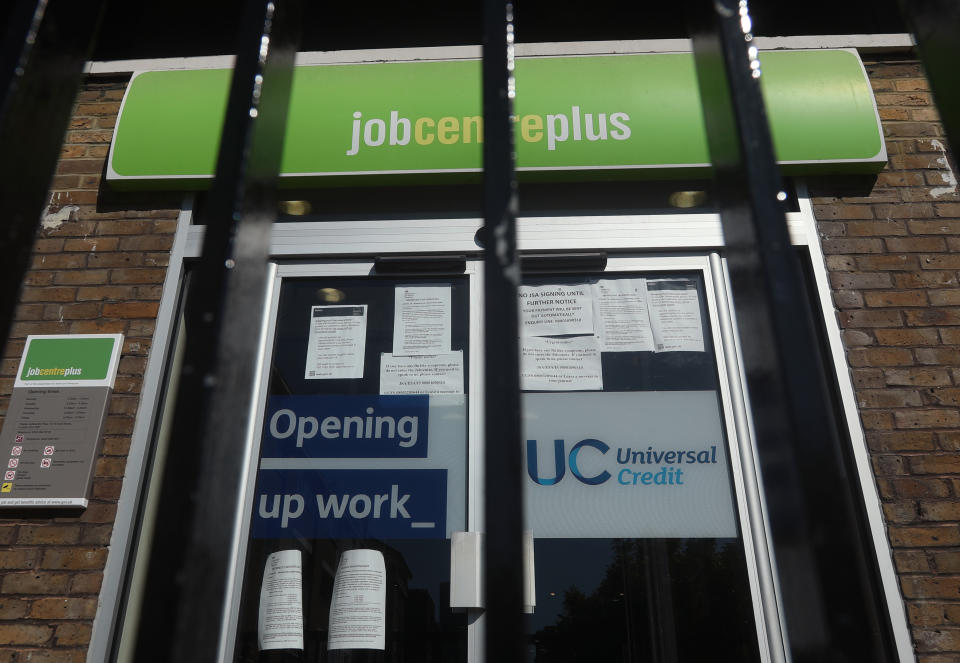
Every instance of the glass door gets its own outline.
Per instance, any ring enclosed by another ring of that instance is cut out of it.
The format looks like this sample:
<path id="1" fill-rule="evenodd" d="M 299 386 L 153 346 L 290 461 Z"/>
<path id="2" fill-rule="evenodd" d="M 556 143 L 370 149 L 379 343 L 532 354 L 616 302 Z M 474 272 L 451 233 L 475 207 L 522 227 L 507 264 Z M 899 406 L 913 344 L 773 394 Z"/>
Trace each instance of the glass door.
<path id="1" fill-rule="evenodd" d="M 250 509 L 250 536 L 238 619 L 236 661 L 466 661 L 466 615 L 449 610 L 450 532 L 466 529 L 469 341 L 469 283 L 461 262 L 459 273 L 370 275 L 368 266 L 360 264 L 324 275 L 296 276 L 281 279 L 274 318 L 273 350 L 263 408 L 259 466 Z M 320 266 L 300 272 L 324 273 Z"/>
<path id="2" fill-rule="evenodd" d="M 482 532 L 483 474 L 497 468 L 482 468 L 481 384 L 482 262 L 462 259 L 457 267 L 379 265 L 367 260 L 279 265 L 269 341 L 272 353 L 262 392 L 260 415 L 261 446 L 246 505 L 249 543 L 234 603 L 237 642 L 233 661 L 387 661 L 399 663 L 478 662 L 483 657 L 483 609 L 451 609 L 451 536 L 456 532 Z M 557 269 L 552 258 L 527 267 L 520 293 L 526 508 L 534 580 L 527 621 L 528 660 L 536 663 L 768 661 L 765 615 L 774 595 L 759 589 L 757 551 L 750 529 L 758 507 L 747 502 L 743 467 L 745 448 L 734 417 L 733 392 L 715 288 L 719 263 L 705 256 L 613 257 L 599 265 Z"/>
<path id="3" fill-rule="evenodd" d="M 526 480 L 526 526 L 532 531 L 536 603 L 526 623 L 531 663 L 567 663 L 603 661 L 683 662 L 759 660 L 758 628 L 735 487 L 738 482 L 730 456 L 738 453 L 728 442 L 729 409 L 722 396 L 722 363 L 718 361 L 715 318 L 706 269 L 677 269 L 664 260 L 660 269 L 649 269 L 652 261 L 620 259 L 593 273 L 528 274 L 520 290 L 522 375 Z"/>

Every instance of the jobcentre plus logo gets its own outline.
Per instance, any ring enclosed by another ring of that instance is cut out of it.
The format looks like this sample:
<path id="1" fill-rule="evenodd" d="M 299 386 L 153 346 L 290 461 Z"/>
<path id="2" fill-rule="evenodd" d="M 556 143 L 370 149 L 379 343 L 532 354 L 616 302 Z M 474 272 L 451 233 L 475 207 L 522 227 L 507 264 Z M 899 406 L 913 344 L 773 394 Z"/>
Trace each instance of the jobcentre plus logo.
<path id="1" fill-rule="evenodd" d="M 346 150 L 346 156 L 357 156 L 362 146 L 373 148 L 384 146 L 406 146 L 412 141 L 417 145 L 425 146 L 433 144 L 445 145 L 483 143 L 483 119 L 480 115 L 463 117 L 448 116 L 437 118 L 427 116 L 410 118 L 401 116 L 399 111 L 391 109 L 387 117 L 365 117 L 360 110 L 353 113 L 350 149 Z M 569 111 L 552 114 L 531 114 L 512 116 L 518 124 L 517 136 L 522 142 L 537 143 L 545 140 L 548 151 L 555 151 L 560 143 L 585 140 L 590 142 L 611 140 L 622 141 L 631 138 L 630 115 L 624 112 L 598 113 L 582 112 L 580 106 L 573 105 Z"/>
<path id="2" fill-rule="evenodd" d="M 608 455 L 612 448 L 604 442 L 591 437 L 575 442 L 567 453 L 565 439 L 555 439 L 553 446 L 553 476 L 541 476 L 537 439 L 528 439 L 526 444 L 528 477 L 540 486 L 554 486 L 564 479 L 568 466 L 574 478 L 584 484 L 592 486 L 605 483 L 615 476 L 617 484 L 627 486 L 686 486 L 687 473 L 684 466 L 717 464 L 717 445 L 696 449 L 687 448 L 664 450 L 648 445 L 646 449 L 635 449 L 631 447 L 619 447 L 615 454 Z M 582 460 L 591 454 L 595 457 L 590 462 Z M 589 465 L 594 468 L 591 472 L 583 469 Z M 607 467 L 613 470 L 599 469 Z"/>
<path id="3" fill-rule="evenodd" d="M 26 377 L 37 377 L 54 376 L 61 377 L 82 376 L 82 369 L 77 367 L 54 367 L 50 368 L 28 367 Z"/>

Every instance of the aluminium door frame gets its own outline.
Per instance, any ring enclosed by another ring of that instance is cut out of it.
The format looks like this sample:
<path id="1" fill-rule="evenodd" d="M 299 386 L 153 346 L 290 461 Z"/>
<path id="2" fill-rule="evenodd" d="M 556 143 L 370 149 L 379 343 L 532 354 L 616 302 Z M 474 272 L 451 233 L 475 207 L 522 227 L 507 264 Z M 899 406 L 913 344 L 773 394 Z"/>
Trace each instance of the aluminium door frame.
<path id="1" fill-rule="evenodd" d="M 127 467 L 89 651 L 105 660 L 111 649 L 123 607 L 119 604 L 137 524 L 137 506 L 147 493 L 149 449 L 160 412 L 161 395 L 159 385 L 165 371 L 185 261 L 199 256 L 204 227 L 192 225 L 191 200 L 183 205 L 159 311 L 154 346 L 145 375 L 145 386 L 133 433 Z M 625 214 L 553 217 L 522 217 L 518 219 L 518 250 L 601 250 L 636 253 L 695 252 L 704 255 L 721 252 L 711 258 L 718 308 L 732 310 L 722 254 L 724 245 L 718 214 Z M 270 251 L 274 261 L 323 260 L 330 262 L 393 252 L 480 255 L 474 236 L 482 221 L 474 218 L 445 219 L 385 219 L 332 222 L 298 222 L 275 224 Z M 786 215 L 793 245 L 807 247 L 832 363 L 870 525 L 872 540 L 901 662 L 914 661 L 909 629 L 864 436 L 837 320 L 834 316 L 829 284 L 812 208 L 803 183 L 798 183 L 800 210 Z M 471 348 L 478 348 L 483 309 L 473 299 L 482 293 L 482 273 L 471 275 Z M 743 415 L 738 426 L 750 426 L 742 373 L 730 396 L 743 399 Z M 731 325 L 722 342 L 732 344 L 724 356 L 740 360 L 739 341 Z M 482 380 L 482 361 L 471 361 L 470 387 L 476 397 Z M 482 519 L 482 505 L 468 499 L 468 527 L 475 527 Z M 467 434 L 483 436 L 479 421 Z M 471 456 L 471 468 L 479 467 L 478 459 Z M 483 476 L 469 476 L 476 486 Z M 470 413 L 479 412 L 476 401 Z"/>

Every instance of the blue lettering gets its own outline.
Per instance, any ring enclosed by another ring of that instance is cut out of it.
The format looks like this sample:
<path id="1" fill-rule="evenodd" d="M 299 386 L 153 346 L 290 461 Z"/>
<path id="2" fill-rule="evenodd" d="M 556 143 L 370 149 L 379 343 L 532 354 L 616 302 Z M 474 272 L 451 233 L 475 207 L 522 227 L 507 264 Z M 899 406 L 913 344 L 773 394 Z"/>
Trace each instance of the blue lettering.
<path id="1" fill-rule="evenodd" d="M 564 458 L 563 459 L 564 447 L 564 440 L 558 439 L 554 441 L 554 452 L 555 468 L 554 477 L 548 479 L 539 477 L 537 454 L 537 440 L 527 440 L 527 470 L 528 474 L 533 481 L 540 485 L 547 486 L 554 485 L 562 479 L 565 473 Z"/>
<path id="2" fill-rule="evenodd" d="M 583 476 L 578 467 L 577 458 L 580 451 L 585 447 L 591 447 L 599 451 L 605 455 L 609 449 L 609 446 L 603 442 L 595 439 L 587 438 L 577 443 L 572 449 L 569 455 L 569 463 L 571 471 L 578 480 L 588 485 L 598 485 L 608 480 L 611 476 L 609 472 L 605 470 L 598 474 L 592 477 L 587 477 Z"/>

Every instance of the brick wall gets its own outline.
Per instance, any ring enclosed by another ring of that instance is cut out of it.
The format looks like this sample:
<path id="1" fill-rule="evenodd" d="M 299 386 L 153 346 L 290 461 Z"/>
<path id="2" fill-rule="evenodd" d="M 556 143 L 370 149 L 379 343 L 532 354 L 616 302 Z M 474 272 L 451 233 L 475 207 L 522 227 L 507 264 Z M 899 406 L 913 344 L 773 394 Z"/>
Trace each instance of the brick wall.
<path id="1" fill-rule="evenodd" d="M 49 207 L 44 212 L 37 238 L 34 256 L 0 370 L 0 416 L 5 413 L 26 334 L 77 333 L 124 333 L 125 344 L 106 425 L 102 452 L 96 464 L 91 504 L 81 515 L 0 520 L 0 663 L 73 663 L 85 660 L 136 410 L 177 215 L 175 209 L 95 212 L 102 171 L 125 83 L 114 81 L 88 84 L 80 94 L 53 183 Z"/>
<path id="2" fill-rule="evenodd" d="M 885 131 L 889 161 L 868 198 L 839 196 L 828 188 L 813 191 L 814 204 L 867 440 L 870 449 L 919 661 L 927 663 L 960 660 L 960 453 L 960 284 L 960 207 L 955 162 L 945 152 L 946 141 L 920 64 L 910 60 L 877 62 L 864 57 Z"/>
<path id="3" fill-rule="evenodd" d="M 922 71 L 915 61 L 866 62 L 886 131 L 890 162 L 868 197 L 849 197 L 824 187 L 812 191 L 863 424 L 870 447 L 919 660 L 926 663 L 960 660 L 960 433 L 960 201 L 955 174 Z M 4 414 L 26 334 L 123 332 L 126 340 L 89 508 L 82 515 L 0 520 L 0 663 L 79 662 L 85 659 L 130 438 L 177 212 L 171 205 L 102 205 L 96 212 L 102 169 L 124 84 L 110 81 L 89 83 L 80 95 L 41 227 L 13 333 L 0 368 L 0 415 Z"/>

